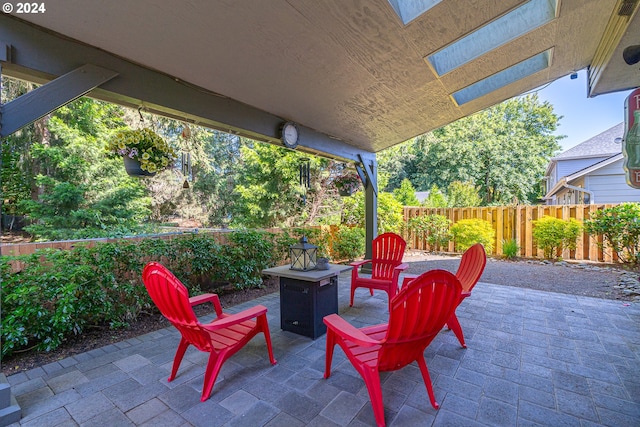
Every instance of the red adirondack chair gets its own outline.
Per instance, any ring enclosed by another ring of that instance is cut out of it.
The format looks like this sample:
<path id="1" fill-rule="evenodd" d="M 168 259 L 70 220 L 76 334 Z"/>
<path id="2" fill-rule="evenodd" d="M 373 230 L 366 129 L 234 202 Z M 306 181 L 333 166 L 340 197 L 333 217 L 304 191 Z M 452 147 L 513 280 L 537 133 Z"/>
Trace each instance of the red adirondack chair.
<path id="1" fill-rule="evenodd" d="M 337 343 L 341 347 L 355 368 L 363 378 L 368 390 L 376 421 L 379 427 L 385 425 L 382 393 L 379 372 L 398 370 L 415 361 L 420 368 L 432 406 L 438 408 L 423 352 L 443 327 L 455 309 L 461 293 L 460 281 L 451 273 L 444 270 L 431 270 L 419 276 L 399 292 L 392 300 L 388 323 L 357 329 L 336 314 L 332 314 L 323 318 L 327 326 L 325 378 L 329 378 L 334 347 Z"/>
<path id="2" fill-rule="evenodd" d="M 355 289 L 360 287 L 369 288 L 371 296 L 375 288 L 384 291 L 389 295 L 389 302 L 395 296 L 398 290 L 398 282 L 400 273 L 408 267 L 408 264 L 402 263 L 403 256 L 406 246 L 405 240 L 400 236 L 394 233 L 385 233 L 376 237 L 372 243 L 372 259 L 359 261 L 349 264 L 354 267 L 352 271 L 350 306 L 353 306 Z M 367 263 L 371 263 L 372 272 L 371 277 L 359 277 L 359 268 Z"/>
<path id="3" fill-rule="evenodd" d="M 459 265 L 456 275 L 460 282 L 463 290 L 456 307 L 467 297 L 471 295 L 472 290 L 480 278 L 486 265 L 486 253 L 482 244 L 477 243 L 464 252 Z M 457 317 L 455 311 L 447 322 L 447 326 L 453 331 L 463 348 L 466 348 L 463 332 Z"/>
<path id="4" fill-rule="evenodd" d="M 156 262 L 149 262 L 143 270 L 143 281 L 150 296 L 161 312 L 178 330 L 182 336 L 174 360 L 172 371 L 168 381 L 172 381 L 175 377 L 183 357 L 189 345 L 210 354 L 204 377 L 204 382 L 201 401 L 208 400 L 223 363 L 260 332 L 264 333 L 271 365 L 276 363 L 272 350 L 272 346 L 266 314 L 267 308 L 260 304 L 236 314 L 227 314 L 223 312 L 218 296 L 214 294 L 204 294 L 189 298 L 187 289 L 166 267 Z M 210 323 L 204 324 L 199 322 L 193 311 L 193 306 L 208 302 L 213 303 L 217 318 Z"/>

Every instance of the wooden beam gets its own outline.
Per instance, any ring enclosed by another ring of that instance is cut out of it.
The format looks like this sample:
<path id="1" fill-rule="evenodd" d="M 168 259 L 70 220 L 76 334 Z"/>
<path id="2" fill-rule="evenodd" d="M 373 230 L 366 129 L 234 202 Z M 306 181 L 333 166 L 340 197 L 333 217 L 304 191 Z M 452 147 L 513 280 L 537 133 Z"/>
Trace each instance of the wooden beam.
<path id="1" fill-rule="evenodd" d="M 286 119 L 202 88 L 163 73 L 149 69 L 95 47 L 62 37 L 6 14 L 0 14 L 0 40 L 11 45 L 13 50 L 7 54 L 5 60 L 0 56 L 4 72 L 9 76 L 19 78 L 38 83 L 46 83 L 84 64 L 89 63 L 117 72 L 120 76 L 91 91 L 86 95 L 105 101 L 136 108 L 142 107 L 144 111 L 269 143 L 280 144 L 280 126 Z M 299 123 L 300 140 L 297 150 L 338 160 L 360 162 L 360 158 L 375 159 L 375 153 L 360 150 L 348 143 L 306 127 L 304 123 Z"/>
<path id="2" fill-rule="evenodd" d="M 60 107 L 84 95 L 101 84 L 113 79 L 118 73 L 90 64 L 86 64 L 35 89 L 5 104 L 0 104 L 0 139 L 11 134 Z"/>

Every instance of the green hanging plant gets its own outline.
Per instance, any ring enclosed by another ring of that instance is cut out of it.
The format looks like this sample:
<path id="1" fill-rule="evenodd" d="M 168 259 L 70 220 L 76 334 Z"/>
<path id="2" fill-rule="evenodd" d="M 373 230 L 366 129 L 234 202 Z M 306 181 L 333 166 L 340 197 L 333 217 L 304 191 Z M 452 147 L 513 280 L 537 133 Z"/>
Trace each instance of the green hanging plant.
<path id="1" fill-rule="evenodd" d="M 114 156 L 119 156 L 137 161 L 143 171 L 153 174 L 171 167 L 177 158 L 176 152 L 165 140 L 152 130 L 147 128 L 137 130 L 127 129 L 118 131 L 108 143 L 107 148 L 108 153 Z"/>

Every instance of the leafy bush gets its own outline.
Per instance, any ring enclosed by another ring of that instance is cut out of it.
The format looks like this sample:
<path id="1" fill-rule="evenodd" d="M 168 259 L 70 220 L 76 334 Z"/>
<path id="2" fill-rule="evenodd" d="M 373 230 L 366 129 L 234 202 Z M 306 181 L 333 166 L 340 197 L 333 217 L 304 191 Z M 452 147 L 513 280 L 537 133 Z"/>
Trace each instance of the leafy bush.
<path id="1" fill-rule="evenodd" d="M 391 193 L 383 192 L 379 192 L 378 197 L 378 214 L 377 219 L 378 223 L 377 232 L 380 234 L 387 232 L 392 232 L 399 233 L 404 223 L 403 206 Z M 362 191 L 354 196 L 343 198 L 343 207 L 342 212 L 341 225 L 354 226 L 364 228 L 365 224 L 365 198 Z"/>
<path id="2" fill-rule="evenodd" d="M 591 218 L 585 221 L 585 231 L 591 235 L 602 234 L 605 242 L 597 244 L 601 245 L 605 244 L 613 250 L 622 262 L 640 264 L 640 203 L 625 203 L 612 207 L 608 208 L 592 213 Z"/>
<path id="3" fill-rule="evenodd" d="M 232 283 L 238 288 L 243 288 L 258 287 L 262 285 L 262 276 L 261 271 L 266 268 L 270 267 L 271 256 L 274 246 L 269 240 L 264 237 L 266 233 L 255 231 L 246 231 L 242 232 L 234 232 L 229 235 L 229 240 L 231 244 L 223 246 L 223 253 L 228 261 L 229 267 L 223 279 Z"/>
<path id="4" fill-rule="evenodd" d="M 448 243 L 451 237 L 449 230 L 451 222 L 448 218 L 442 215 L 432 214 L 434 215 L 423 215 L 409 219 L 408 224 L 408 230 L 420 239 L 424 239 L 430 246 L 433 249 L 439 250 Z"/>
<path id="5" fill-rule="evenodd" d="M 482 202 L 482 199 L 479 194 L 478 190 L 472 182 L 452 181 L 447 188 L 447 201 L 448 207 L 457 207 L 480 206 Z"/>
<path id="6" fill-rule="evenodd" d="M 57 348 L 68 336 L 80 334 L 86 327 L 106 324 L 115 327 L 126 325 L 129 320 L 133 319 L 144 309 L 150 307 L 150 301 L 139 278 L 133 280 L 134 274 L 126 274 L 118 277 L 122 269 L 111 269 L 120 257 L 118 252 L 127 252 L 124 258 L 131 259 L 136 256 L 128 250 L 122 251 L 113 244 L 105 244 L 92 248 L 79 247 L 69 251 L 47 249 L 38 251 L 34 254 L 16 257 L 3 257 L 2 268 L 3 291 L 2 296 L 3 319 L 2 326 L 2 353 L 5 357 L 20 348 L 33 346 L 38 350 L 48 351 Z M 22 271 L 13 274 L 9 263 L 12 259 L 24 263 Z M 114 257 L 104 256 L 110 252 Z"/>
<path id="7" fill-rule="evenodd" d="M 274 265 L 273 260 L 283 259 L 284 255 L 274 243 L 279 238 L 274 234 L 252 231 L 239 231 L 228 234 L 229 245 L 221 245 L 210 235 L 202 234 L 181 236 L 171 240 L 147 239 L 139 242 L 128 240 L 109 243 L 99 243 L 90 248 L 81 245 L 67 251 L 47 249 L 28 255 L 2 257 L 0 264 L 3 318 L 1 326 L 2 356 L 7 356 L 18 350 L 32 347 L 43 352 L 54 349 L 71 336 L 82 333 L 86 328 L 108 326 L 112 328 L 122 327 L 153 306 L 141 279 L 141 271 L 148 261 L 161 261 L 185 284 L 191 294 L 199 292 L 200 285 L 207 281 L 231 283 L 238 288 L 262 285 L 261 270 Z M 21 271 L 15 272 L 12 267 L 15 262 L 21 266 Z"/>
<path id="8" fill-rule="evenodd" d="M 567 221 L 553 217 L 547 216 L 541 218 L 532 222 L 534 226 L 532 233 L 534 240 L 539 248 L 543 250 L 545 258 L 549 259 L 554 258 L 556 254 L 566 248 L 574 250 L 576 246 L 576 241 L 582 229 L 580 222 L 572 218 Z"/>
<path id="9" fill-rule="evenodd" d="M 406 178 L 402 180 L 400 187 L 393 190 L 393 194 L 394 198 L 404 206 L 419 206 L 420 204 L 419 200 L 417 199 L 415 189 L 409 179 Z"/>
<path id="10" fill-rule="evenodd" d="M 504 256 L 508 259 L 512 259 L 519 255 L 519 246 L 516 240 L 514 239 L 509 239 L 507 240 L 503 240 L 502 243 L 502 251 Z"/>
<path id="11" fill-rule="evenodd" d="M 457 251 L 463 252 L 476 243 L 481 243 L 484 247 L 487 254 L 491 253 L 494 245 L 495 233 L 491 223 L 485 220 L 479 219 L 463 219 L 454 224 L 450 230 L 454 240 Z"/>
<path id="12" fill-rule="evenodd" d="M 439 189 L 437 185 L 433 184 L 429 191 L 428 197 L 423 201 L 422 205 L 427 207 L 438 208 L 442 208 L 447 207 L 447 199 L 443 192 Z"/>
<path id="13" fill-rule="evenodd" d="M 317 251 L 318 257 L 330 257 L 330 249 L 329 245 L 330 237 L 330 233 L 327 226 L 327 230 L 320 228 L 296 228 L 293 230 L 296 237 L 291 239 L 294 241 L 291 243 L 297 243 L 303 235 L 307 237 L 309 242 L 310 243 L 318 247 Z M 288 246 L 287 248 L 287 254 L 288 252 Z"/>
<path id="14" fill-rule="evenodd" d="M 365 232 L 363 228 L 357 227 L 351 227 L 341 226 L 336 234 L 333 246 L 332 258 L 336 260 L 353 260 L 365 254 Z"/>

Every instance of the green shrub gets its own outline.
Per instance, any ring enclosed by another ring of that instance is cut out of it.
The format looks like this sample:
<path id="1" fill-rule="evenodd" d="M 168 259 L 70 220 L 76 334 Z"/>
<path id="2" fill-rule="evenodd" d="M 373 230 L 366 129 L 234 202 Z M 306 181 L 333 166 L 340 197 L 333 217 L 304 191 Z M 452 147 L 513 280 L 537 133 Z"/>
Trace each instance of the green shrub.
<path id="1" fill-rule="evenodd" d="M 447 198 L 445 194 L 439 189 L 437 185 L 433 184 L 429 191 L 428 197 L 423 201 L 422 205 L 427 207 L 438 208 L 442 208 L 447 207 Z"/>
<path id="2" fill-rule="evenodd" d="M 447 188 L 447 201 L 448 207 L 469 207 L 480 206 L 482 202 L 482 199 L 478 192 L 478 190 L 472 182 L 452 181 Z"/>
<path id="3" fill-rule="evenodd" d="M 293 237 L 285 230 L 280 233 L 274 233 L 271 237 L 271 241 L 273 245 L 273 249 L 271 259 L 269 264 L 273 266 L 286 264 L 286 263 L 290 262 L 289 255 L 289 247 L 294 244 L 299 240 L 299 237 Z"/>
<path id="4" fill-rule="evenodd" d="M 508 259 L 512 259 L 518 256 L 519 252 L 519 245 L 515 239 L 502 240 L 502 251 L 504 256 Z"/>
<path id="5" fill-rule="evenodd" d="M 403 209 L 403 205 L 395 199 L 391 193 L 383 192 L 378 192 L 378 199 L 377 219 L 378 225 L 377 230 L 378 234 L 389 232 L 399 233 L 404 223 Z M 362 191 L 353 196 L 343 198 L 343 205 L 341 219 L 341 225 L 364 228 L 365 224 L 365 198 Z"/>
<path id="6" fill-rule="evenodd" d="M 274 246 L 269 239 L 265 238 L 266 233 L 255 231 L 245 231 L 241 232 L 234 232 L 229 235 L 230 244 L 223 246 L 223 254 L 227 256 L 228 262 L 228 269 L 223 277 L 237 288 L 243 288 L 258 287 L 262 285 L 262 275 L 261 271 L 266 268 L 270 267 L 271 256 Z"/>
<path id="7" fill-rule="evenodd" d="M 317 251 L 318 257 L 330 257 L 330 249 L 329 245 L 330 237 L 330 233 L 320 228 L 295 228 L 294 231 L 295 237 L 293 243 L 298 243 L 301 236 L 305 235 L 310 243 L 318 247 Z M 288 247 L 287 250 L 288 253 Z"/>
<path id="8" fill-rule="evenodd" d="M 102 256 L 114 245 L 107 244 L 89 249 L 81 247 L 68 251 L 48 249 L 38 251 L 31 255 L 15 257 L 2 257 L 2 307 L 3 311 L 2 334 L 2 353 L 4 357 L 21 348 L 32 347 L 38 350 L 47 351 L 54 349 L 70 336 L 77 335 L 90 326 L 108 325 L 114 328 L 125 325 L 142 311 L 150 306 L 150 300 L 139 279 L 130 281 L 131 274 L 117 277 L 118 270 L 110 270 L 112 262 Z M 13 273 L 9 264 L 11 260 L 21 261 L 25 267 L 18 273 Z M 136 256 L 129 252 L 129 257 Z"/>
<path id="9" fill-rule="evenodd" d="M 451 237 L 449 230 L 451 222 L 448 218 L 442 215 L 432 214 L 434 215 L 423 215 L 409 219 L 408 224 L 408 230 L 420 239 L 424 239 L 431 248 L 437 250 L 441 250 L 442 247 L 447 245 Z"/>
<path id="10" fill-rule="evenodd" d="M 547 216 L 541 218 L 533 221 L 534 227 L 532 231 L 532 235 L 538 247 L 542 249 L 544 253 L 544 257 L 547 259 L 555 258 L 556 254 L 566 248 L 574 250 L 576 246 L 576 241 L 582 229 L 580 222 L 572 218 L 567 221 L 553 217 Z"/>
<path id="11" fill-rule="evenodd" d="M 334 260 L 353 260 L 364 255 L 365 251 L 365 232 L 363 228 L 357 227 L 351 227 L 341 226 L 337 232 L 333 244 L 333 248 L 331 256 Z"/>
<path id="12" fill-rule="evenodd" d="M 454 224 L 450 230 L 454 240 L 457 251 L 463 252 L 476 243 L 481 243 L 484 247 L 487 254 L 491 253 L 494 245 L 495 233 L 491 223 L 485 220 L 479 219 L 463 219 Z"/>
<path id="13" fill-rule="evenodd" d="M 141 280 L 142 269 L 148 261 L 159 261 L 168 267 L 187 287 L 190 294 L 198 293 L 201 284 L 207 282 L 228 282 L 239 288 L 260 286 L 262 282 L 261 269 L 277 265 L 272 261 L 284 259 L 283 246 L 278 247 L 275 243 L 280 238 L 275 234 L 252 231 L 238 231 L 228 234 L 229 245 L 219 245 L 211 235 L 201 234 L 180 236 L 170 240 L 158 239 L 146 239 L 139 242 L 128 240 L 109 243 L 99 243 L 90 248 L 80 245 L 67 251 L 49 249 L 36 251 L 33 255 L 1 256 L 0 269 L 2 287 L 1 304 L 3 317 L 1 327 L 2 356 L 7 356 L 18 350 L 32 347 L 43 352 L 54 349 L 71 336 L 79 334 L 89 327 L 123 327 L 142 313 L 154 307 Z M 13 272 L 11 262 L 20 263 L 21 271 Z"/>
<path id="14" fill-rule="evenodd" d="M 601 247 L 605 245 L 609 246 L 622 262 L 640 264 L 640 203 L 626 203 L 591 213 L 591 218 L 585 221 L 585 231 L 591 235 L 602 234 L 604 239 L 603 243 L 598 243 Z"/>
<path id="15" fill-rule="evenodd" d="M 415 194 L 415 189 L 411 182 L 408 178 L 404 178 L 401 183 L 399 188 L 393 189 L 393 195 L 396 200 L 404 206 L 419 206 L 420 203 Z"/>

